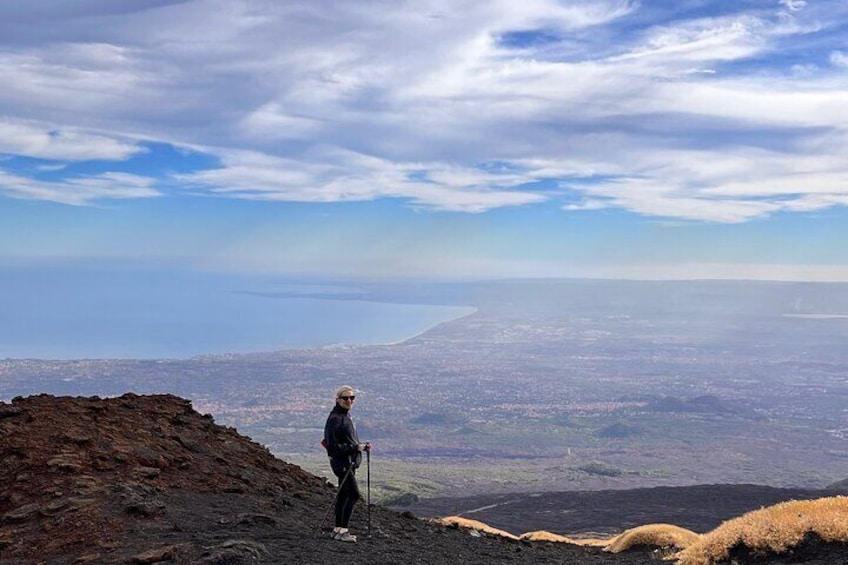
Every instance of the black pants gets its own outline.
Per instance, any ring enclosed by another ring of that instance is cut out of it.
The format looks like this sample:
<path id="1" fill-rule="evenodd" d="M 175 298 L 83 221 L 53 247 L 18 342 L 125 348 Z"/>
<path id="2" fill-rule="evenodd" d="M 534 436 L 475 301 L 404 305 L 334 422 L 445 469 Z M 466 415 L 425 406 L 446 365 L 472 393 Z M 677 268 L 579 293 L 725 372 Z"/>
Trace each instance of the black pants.
<path id="1" fill-rule="evenodd" d="M 335 508 L 335 526 L 346 528 L 348 527 L 354 506 L 361 497 L 355 476 L 355 470 L 351 470 L 346 479 L 344 479 L 345 474 L 337 475 L 339 480 L 339 490 Z"/>

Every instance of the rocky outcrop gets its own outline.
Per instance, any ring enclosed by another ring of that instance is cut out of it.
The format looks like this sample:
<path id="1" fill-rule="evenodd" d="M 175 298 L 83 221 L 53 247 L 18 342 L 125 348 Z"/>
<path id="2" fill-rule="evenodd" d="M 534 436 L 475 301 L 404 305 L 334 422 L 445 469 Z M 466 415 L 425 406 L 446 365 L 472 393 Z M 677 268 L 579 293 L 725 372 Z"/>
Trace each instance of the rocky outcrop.
<path id="1" fill-rule="evenodd" d="M 46 556 L 75 556 L 83 561 L 94 561 L 112 553 L 126 554 L 133 544 L 132 529 L 144 526 L 144 521 L 161 522 L 169 517 L 169 502 L 174 493 L 208 495 L 244 494 L 274 506 L 314 493 L 327 493 L 324 481 L 276 458 L 266 449 L 226 427 L 215 425 L 211 416 L 202 416 L 193 410 L 190 402 L 170 395 L 142 396 L 128 394 L 112 399 L 36 396 L 0 405 L 0 543 L 3 559 L 29 556 L 36 551 Z M 139 552 L 138 562 L 157 562 L 196 554 L 199 548 L 184 544 L 171 544 L 165 547 Z M 237 551 L 231 543 L 225 550 Z"/>

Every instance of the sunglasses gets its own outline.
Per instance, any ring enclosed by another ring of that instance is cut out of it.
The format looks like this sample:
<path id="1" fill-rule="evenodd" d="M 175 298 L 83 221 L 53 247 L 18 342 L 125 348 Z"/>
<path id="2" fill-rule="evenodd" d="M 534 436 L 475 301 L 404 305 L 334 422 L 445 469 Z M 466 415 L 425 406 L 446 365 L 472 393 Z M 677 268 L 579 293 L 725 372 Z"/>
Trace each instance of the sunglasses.
<path id="1" fill-rule="evenodd" d="M 355 395 L 351 395 L 349 396 L 339 396 L 338 398 L 342 400 L 355 400 L 356 396 Z"/>

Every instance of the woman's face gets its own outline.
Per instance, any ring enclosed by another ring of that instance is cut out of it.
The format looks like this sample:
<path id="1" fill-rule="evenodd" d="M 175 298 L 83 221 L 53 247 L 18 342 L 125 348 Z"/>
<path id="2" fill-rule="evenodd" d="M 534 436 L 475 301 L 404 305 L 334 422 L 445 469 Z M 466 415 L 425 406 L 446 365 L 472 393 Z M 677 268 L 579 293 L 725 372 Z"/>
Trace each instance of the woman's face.
<path id="1" fill-rule="evenodd" d="M 337 402 L 341 407 L 349 410 L 352 407 L 355 400 L 355 395 L 353 391 L 345 391 L 337 398 Z"/>

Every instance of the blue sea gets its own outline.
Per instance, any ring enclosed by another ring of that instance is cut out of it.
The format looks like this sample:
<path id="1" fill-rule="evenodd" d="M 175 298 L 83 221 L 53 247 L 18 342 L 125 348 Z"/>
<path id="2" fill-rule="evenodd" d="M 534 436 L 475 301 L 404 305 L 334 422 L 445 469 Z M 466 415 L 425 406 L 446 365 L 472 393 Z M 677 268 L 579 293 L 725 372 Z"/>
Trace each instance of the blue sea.
<path id="1" fill-rule="evenodd" d="M 356 287 L 274 280 L 269 278 L 172 271 L 34 268 L 0 268 L 0 358 L 74 359 L 109 358 L 159 359 L 186 358 L 203 354 L 247 353 L 343 345 L 388 344 L 409 339 L 441 323 L 472 313 L 471 307 L 382 303 L 357 299 Z"/>

